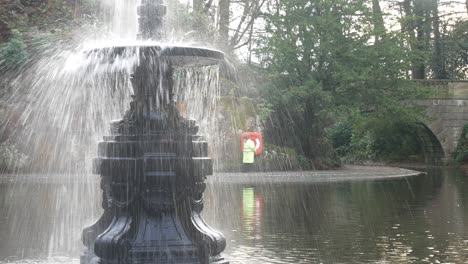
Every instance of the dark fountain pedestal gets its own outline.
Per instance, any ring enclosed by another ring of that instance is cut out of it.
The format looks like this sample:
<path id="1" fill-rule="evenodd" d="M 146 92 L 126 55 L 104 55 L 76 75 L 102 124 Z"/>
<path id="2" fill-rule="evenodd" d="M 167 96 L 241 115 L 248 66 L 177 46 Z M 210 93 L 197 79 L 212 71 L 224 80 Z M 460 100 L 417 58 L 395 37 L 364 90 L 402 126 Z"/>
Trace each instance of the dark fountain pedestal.
<path id="1" fill-rule="evenodd" d="M 208 148 L 207 143 L 202 137 L 197 135 L 198 128 L 195 120 L 188 120 L 181 117 L 173 101 L 172 76 L 174 66 L 182 66 L 214 64 L 223 59 L 223 54 L 213 50 L 183 47 L 161 48 L 157 46 L 142 46 L 138 47 L 116 47 L 94 50 L 108 57 L 113 57 L 129 49 L 137 49 L 140 60 L 132 76 L 134 95 L 133 100 L 123 120 L 111 122 L 111 135 L 105 137 L 98 147 L 98 156 L 94 164 L 95 172 L 101 175 L 104 214 L 94 225 L 85 229 L 82 238 L 87 249 L 81 258 L 81 264 L 97 263 L 104 264 L 138 264 L 161 263 L 199 264 L 212 263 L 222 264 L 229 263 L 220 256 L 226 245 L 223 235 L 209 227 L 201 217 L 206 176 L 212 174 L 212 160 L 207 156 Z"/>

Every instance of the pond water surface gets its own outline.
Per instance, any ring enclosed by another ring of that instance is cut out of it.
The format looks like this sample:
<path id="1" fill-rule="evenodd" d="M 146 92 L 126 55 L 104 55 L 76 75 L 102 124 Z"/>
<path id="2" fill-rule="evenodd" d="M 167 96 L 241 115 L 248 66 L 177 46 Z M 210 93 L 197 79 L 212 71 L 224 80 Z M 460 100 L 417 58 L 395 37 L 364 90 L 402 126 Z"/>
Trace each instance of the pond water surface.
<path id="1" fill-rule="evenodd" d="M 250 183 L 217 181 L 209 184 L 205 196 L 204 216 L 207 222 L 223 232 L 229 244 L 224 255 L 233 263 L 464 263 L 468 261 L 468 179 L 458 170 L 436 169 L 428 174 L 414 177 L 355 181 L 313 182 Z M 64 181 L 32 180 L 25 176 L 25 179 L 0 183 L 0 263 L 78 263 L 79 255 L 83 249 L 80 240 L 81 228 L 99 218 L 99 188 L 95 181 Z"/>

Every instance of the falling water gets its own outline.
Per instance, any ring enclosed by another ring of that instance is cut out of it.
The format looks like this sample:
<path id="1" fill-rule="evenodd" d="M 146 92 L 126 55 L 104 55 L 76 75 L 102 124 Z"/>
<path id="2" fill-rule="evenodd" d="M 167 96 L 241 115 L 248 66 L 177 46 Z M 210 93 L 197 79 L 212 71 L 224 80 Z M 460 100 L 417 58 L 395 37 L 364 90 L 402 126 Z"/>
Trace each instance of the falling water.
<path id="1" fill-rule="evenodd" d="M 36 224 L 48 226 L 49 234 L 47 241 L 35 241 L 48 246 L 44 249 L 50 256 L 66 254 L 76 249 L 79 241 L 81 226 L 99 216 L 100 210 L 98 206 L 100 195 L 97 176 L 91 176 L 91 162 L 96 153 L 96 145 L 108 128 L 108 121 L 122 116 L 127 106 L 131 91 L 129 79 L 130 72 L 126 64 L 122 63 L 120 68 L 106 69 L 106 65 L 95 66 L 95 58 L 83 56 L 81 52 L 61 51 L 50 57 L 42 57 L 14 80 L 13 87 L 16 92 L 7 101 L 15 104 L 12 113 L 20 113 L 17 121 L 18 125 L 11 139 L 28 157 L 30 166 L 26 169 L 34 173 L 29 179 L 18 178 L 13 188 L 8 189 L 11 207 L 23 208 L 8 217 L 15 219 L 20 223 L 25 219 L 29 219 L 31 227 L 37 228 Z M 43 209 L 53 208 L 50 223 L 34 223 L 35 218 L 26 206 L 31 198 L 26 196 L 19 200 L 14 199 L 17 192 L 25 192 L 34 177 L 43 178 L 43 182 L 37 183 L 40 193 Z M 10 233 L 21 241 L 27 241 L 30 233 L 12 227 Z M 61 188 L 55 188 L 57 184 Z"/>
<path id="2" fill-rule="evenodd" d="M 108 27 L 108 31 L 110 34 L 110 38 L 114 40 L 126 40 L 130 41 L 135 40 L 138 32 L 138 28 L 137 7 L 141 0 L 101 0 L 101 11 L 103 9 L 104 25 Z"/>
<path id="3" fill-rule="evenodd" d="M 92 160 L 96 155 L 96 145 L 109 130 L 109 121 L 122 117 L 128 109 L 132 90 L 130 77 L 138 63 L 138 48 L 129 48 L 122 54 L 109 61 L 103 59 L 102 53 L 89 51 L 97 47 L 121 45 L 127 43 L 138 44 L 136 38 L 138 29 L 136 11 L 139 0 L 102 0 L 101 5 L 107 33 L 101 38 L 89 38 L 73 44 L 61 44 L 46 48 L 34 55 L 30 63 L 19 70 L 7 73 L 13 92 L 6 97 L 10 114 L 5 126 L 15 125 L 9 140 L 28 157 L 28 167 L 22 169 L 32 173 L 27 176 L 20 174 L 13 178 L 13 184 L 7 190 L 6 201 L 11 207 L 8 217 L 18 224 L 9 230 L 9 237 L 15 237 L 19 241 L 31 240 L 32 244 L 20 245 L 13 254 L 17 256 L 15 261 L 31 258 L 31 253 L 22 252 L 21 247 L 30 247 L 38 249 L 34 256 L 48 257 L 50 263 L 59 262 L 70 263 L 78 260 L 54 258 L 54 256 L 77 256 L 81 251 L 80 233 L 82 228 L 98 218 L 101 213 L 100 205 L 101 193 L 97 176 L 92 175 Z M 177 96 L 176 100 L 183 115 L 198 120 L 201 133 L 209 135 L 216 130 L 214 108 L 219 91 L 218 87 L 219 71 L 217 66 L 206 66 L 197 68 L 190 67 L 180 68 L 174 72 L 174 83 Z M 55 213 L 49 217 L 47 223 L 33 222 L 36 218 L 29 209 L 28 205 L 44 207 L 44 211 Z M 41 228 L 36 225 L 43 225 L 49 239 L 37 241 L 29 237 L 31 232 L 20 227 Z M 27 197 L 32 188 L 38 197 Z M 25 193 L 23 197 L 18 199 L 18 193 Z"/>
<path id="4" fill-rule="evenodd" d="M 211 148 L 211 155 L 217 163 L 216 157 L 216 152 L 219 148 L 219 144 L 217 135 L 218 128 L 216 112 L 216 107 L 219 96 L 219 65 L 195 67 L 183 67 L 176 69 L 174 79 L 174 90 L 179 107 L 185 117 L 196 120 L 200 127 L 199 133 L 205 136 Z"/>

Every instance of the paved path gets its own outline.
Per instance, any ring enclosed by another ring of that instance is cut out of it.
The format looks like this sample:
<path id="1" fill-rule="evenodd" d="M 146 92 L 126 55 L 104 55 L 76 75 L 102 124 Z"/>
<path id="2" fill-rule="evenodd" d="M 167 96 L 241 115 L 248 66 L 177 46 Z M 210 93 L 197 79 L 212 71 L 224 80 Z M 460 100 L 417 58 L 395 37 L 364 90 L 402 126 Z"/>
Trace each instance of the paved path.
<path id="1" fill-rule="evenodd" d="M 337 170 L 315 171 L 299 171 L 277 172 L 264 172 L 242 173 L 217 173 L 213 176 L 209 176 L 208 183 L 267 183 L 290 182 L 326 182 L 347 181 L 370 180 L 396 178 L 416 176 L 423 174 L 417 171 L 393 167 L 379 166 L 361 166 L 349 165 Z"/>
<path id="2" fill-rule="evenodd" d="M 212 176 L 208 176 L 208 183 L 266 183 L 291 182 L 327 182 L 351 180 L 355 181 L 358 180 L 383 179 L 390 178 L 415 176 L 422 173 L 413 170 L 382 166 L 356 166 L 345 166 L 338 170 L 314 171 L 297 171 L 275 172 L 232 173 L 216 173 Z M 22 182 L 30 184 L 65 183 L 71 184 L 84 183 L 92 183 L 100 180 L 99 175 L 81 174 L 0 174 L 0 184 L 10 183 L 20 183 Z"/>

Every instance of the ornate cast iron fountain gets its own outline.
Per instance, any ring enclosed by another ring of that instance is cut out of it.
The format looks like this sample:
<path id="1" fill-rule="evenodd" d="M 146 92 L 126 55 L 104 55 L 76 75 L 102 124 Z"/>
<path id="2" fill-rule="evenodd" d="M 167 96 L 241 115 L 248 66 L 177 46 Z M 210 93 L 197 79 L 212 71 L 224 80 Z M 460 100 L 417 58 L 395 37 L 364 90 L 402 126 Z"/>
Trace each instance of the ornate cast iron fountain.
<path id="1" fill-rule="evenodd" d="M 201 217 L 206 176 L 212 174 L 212 160 L 207 156 L 208 148 L 207 143 L 202 137 L 197 135 L 198 127 L 195 121 L 182 118 L 174 102 L 172 79 L 174 67 L 216 64 L 225 59 L 221 52 L 201 48 L 148 46 L 110 47 L 92 51 L 97 52 L 111 59 L 131 49 L 136 49 L 139 57 L 139 61 L 132 76 L 134 95 L 129 109 L 122 120 L 111 122 L 111 135 L 105 137 L 98 147 L 98 157 L 94 163 L 95 172 L 101 175 L 101 186 L 103 193 L 103 215 L 96 223 L 83 231 L 82 239 L 87 249 L 81 258 L 81 264 L 96 263 L 105 264 L 188 263 L 229 263 L 220 256 L 225 247 L 225 240 L 222 234 L 210 228 Z M 140 30 L 139 37 L 143 39 L 160 39 L 162 34 L 161 25 L 166 9 L 161 0 L 143 0 L 138 9 Z"/>

